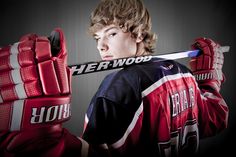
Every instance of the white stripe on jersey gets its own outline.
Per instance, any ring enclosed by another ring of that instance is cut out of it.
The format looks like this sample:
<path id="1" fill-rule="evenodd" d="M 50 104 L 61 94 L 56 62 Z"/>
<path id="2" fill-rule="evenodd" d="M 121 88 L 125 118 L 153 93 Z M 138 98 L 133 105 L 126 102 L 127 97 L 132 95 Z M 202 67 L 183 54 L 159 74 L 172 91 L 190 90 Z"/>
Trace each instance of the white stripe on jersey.
<path id="1" fill-rule="evenodd" d="M 182 74 L 184 73 L 179 73 L 177 74 L 164 76 L 164 77 L 153 84 L 142 92 L 142 98 L 146 96 L 151 93 L 151 92 L 159 87 L 163 84 L 167 82 L 168 81 L 174 80 L 182 78 L 190 77 L 194 78 L 192 74 L 188 73 Z"/>
<path id="2" fill-rule="evenodd" d="M 134 117 L 131 123 L 125 133 L 121 139 L 111 145 L 113 148 L 118 148 L 122 146 L 125 142 L 127 138 L 130 133 L 130 131 L 131 133 L 134 127 L 135 127 L 136 123 L 137 122 L 140 115 L 143 111 L 143 102 L 142 102 L 138 109 L 135 113 Z"/>
<path id="3" fill-rule="evenodd" d="M 85 123 L 88 124 L 89 120 L 89 119 L 86 113 L 85 116 Z"/>
<path id="4" fill-rule="evenodd" d="M 27 98 L 26 92 L 24 86 L 24 84 L 18 84 L 15 86 L 15 90 L 17 95 L 19 99 L 23 99 Z"/>
<path id="5" fill-rule="evenodd" d="M 14 101 L 13 104 L 13 108 L 11 122 L 10 129 L 11 131 L 20 130 L 21 126 L 22 116 L 24 104 L 24 100 L 16 100 L 18 101 Z"/>
<path id="6" fill-rule="evenodd" d="M 20 71 L 19 69 L 13 69 L 15 70 L 11 70 L 11 77 L 15 85 L 16 84 L 23 83 L 21 76 Z"/>
<path id="7" fill-rule="evenodd" d="M 10 50 L 10 54 L 18 54 L 19 53 L 18 48 L 19 42 L 16 42 L 18 43 L 14 43 L 11 47 Z"/>

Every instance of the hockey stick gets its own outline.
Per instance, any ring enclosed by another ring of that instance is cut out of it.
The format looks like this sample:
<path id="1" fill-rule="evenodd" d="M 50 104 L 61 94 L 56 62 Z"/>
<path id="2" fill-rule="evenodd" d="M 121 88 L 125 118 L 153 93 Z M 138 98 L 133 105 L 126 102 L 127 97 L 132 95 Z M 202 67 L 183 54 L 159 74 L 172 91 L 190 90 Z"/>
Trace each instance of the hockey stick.
<path id="1" fill-rule="evenodd" d="M 113 60 L 107 61 L 89 62 L 81 64 L 70 65 L 67 67 L 70 67 L 72 71 L 72 76 L 85 74 L 89 73 L 98 72 L 102 71 L 115 69 L 124 67 L 137 64 L 143 63 L 151 60 L 152 58 L 169 59 L 173 60 L 178 59 L 190 57 L 195 57 L 199 55 L 200 55 L 201 51 L 199 50 L 191 50 L 187 51 L 184 51 L 176 52 L 165 54 L 153 56 L 150 55 L 146 56 L 129 57 L 125 58 L 121 58 Z M 220 47 L 220 52 L 228 52 L 230 48 L 229 46 L 224 46 Z"/>

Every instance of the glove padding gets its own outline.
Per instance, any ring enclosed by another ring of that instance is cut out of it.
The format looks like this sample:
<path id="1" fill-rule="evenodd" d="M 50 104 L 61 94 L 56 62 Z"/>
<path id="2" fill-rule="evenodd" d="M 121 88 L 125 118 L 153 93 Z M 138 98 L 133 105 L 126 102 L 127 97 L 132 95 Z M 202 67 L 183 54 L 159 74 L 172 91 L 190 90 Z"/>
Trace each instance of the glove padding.
<path id="1" fill-rule="evenodd" d="M 222 71 L 222 68 L 224 60 L 223 52 L 221 52 L 221 46 L 217 43 L 210 39 L 204 38 L 198 38 L 192 46 L 192 49 L 199 49 L 203 52 L 200 56 L 191 58 L 190 62 L 189 62 L 191 70 L 195 76 L 196 80 L 199 84 L 204 84 L 208 82 L 215 83 L 214 88 L 218 90 L 219 90 L 222 82 L 224 82 L 224 75 Z"/>
<path id="2" fill-rule="evenodd" d="M 55 29 L 52 33 L 49 39 L 45 37 L 38 36 L 35 34 L 31 34 L 23 36 L 18 43 L 5 47 L 0 50 L 0 78 L 1 98 L 3 102 L 8 101 L 22 99 L 39 96 L 45 96 L 64 95 L 70 93 L 70 71 L 67 65 L 67 55 L 65 43 L 65 39 L 63 33 L 60 29 Z M 57 48 L 51 47 L 50 39 L 53 39 L 57 41 Z"/>
<path id="3" fill-rule="evenodd" d="M 51 33 L 50 37 L 40 36 L 33 34 L 29 34 L 22 37 L 19 42 L 12 45 L 7 46 L 0 49 L 0 125 L 0 130 L 20 130 L 26 128 L 38 127 L 45 124 L 50 125 L 57 124 L 69 119 L 70 115 L 71 76 L 71 72 L 67 65 L 67 54 L 64 34 L 61 29 L 57 28 Z"/>

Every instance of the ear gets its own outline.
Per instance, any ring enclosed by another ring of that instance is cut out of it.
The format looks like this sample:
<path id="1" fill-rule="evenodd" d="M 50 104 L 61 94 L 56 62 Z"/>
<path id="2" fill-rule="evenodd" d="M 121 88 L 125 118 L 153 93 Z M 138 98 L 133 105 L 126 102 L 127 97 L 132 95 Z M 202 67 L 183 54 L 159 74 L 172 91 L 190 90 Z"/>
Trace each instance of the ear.
<path id="1" fill-rule="evenodd" d="M 136 43 L 139 43 L 143 41 L 143 37 L 142 33 L 139 33 L 136 39 Z"/>

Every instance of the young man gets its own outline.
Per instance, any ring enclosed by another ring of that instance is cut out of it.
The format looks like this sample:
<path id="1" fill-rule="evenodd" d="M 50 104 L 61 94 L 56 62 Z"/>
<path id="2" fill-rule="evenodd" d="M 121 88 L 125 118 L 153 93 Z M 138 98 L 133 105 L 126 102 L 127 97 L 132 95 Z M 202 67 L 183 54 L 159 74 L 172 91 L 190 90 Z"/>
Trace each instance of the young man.
<path id="1" fill-rule="evenodd" d="M 191 73 L 188 68 L 174 61 L 170 60 L 154 59 L 147 63 L 131 66 L 110 74 L 104 79 L 97 92 L 93 98 L 87 111 L 85 122 L 85 127 L 82 138 L 95 147 L 99 147 L 107 151 L 113 156 L 184 156 L 197 155 L 199 144 L 199 139 L 214 135 L 227 127 L 228 107 L 219 92 L 224 77 L 222 72 L 223 56 L 219 49 L 220 45 L 210 39 L 200 38 L 195 41 L 192 47 L 194 49 L 201 49 L 203 54 L 201 56 L 191 59 L 190 63 L 191 69 L 196 78 Z M 94 37 L 97 43 L 97 48 L 103 60 L 108 60 L 126 57 L 136 56 L 152 54 L 156 37 L 151 31 L 151 19 L 147 10 L 140 0 L 102 0 L 94 11 L 91 16 L 91 24 L 89 31 Z"/>

